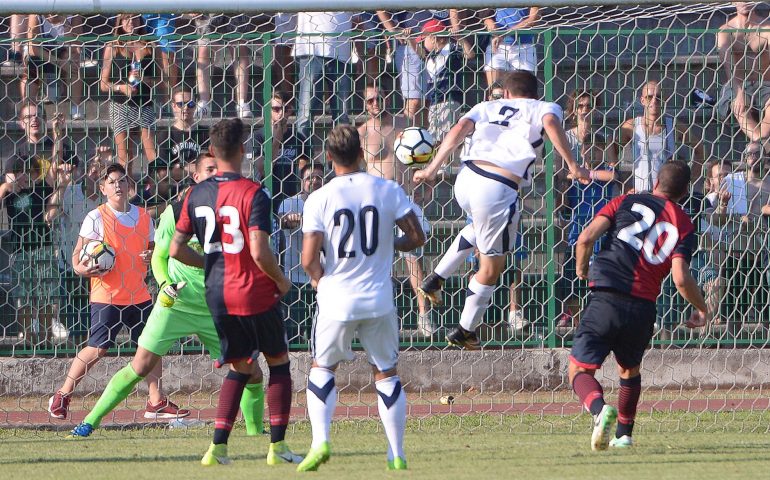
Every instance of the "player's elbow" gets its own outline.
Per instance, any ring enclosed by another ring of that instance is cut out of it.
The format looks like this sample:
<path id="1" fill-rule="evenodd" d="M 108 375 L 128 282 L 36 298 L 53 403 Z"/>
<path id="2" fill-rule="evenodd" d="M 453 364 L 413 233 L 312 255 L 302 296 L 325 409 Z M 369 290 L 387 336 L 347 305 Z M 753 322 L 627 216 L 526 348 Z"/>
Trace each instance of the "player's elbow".
<path id="1" fill-rule="evenodd" d="M 413 245 L 412 249 L 418 248 L 424 245 L 427 241 L 427 237 L 425 233 L 422 229 L 418 229 L 420 230 L 415 231 L 413 237 L 412 242 L 413 240 Z"/>
<path id="2" fill-rule="evenodd" d="M 591 235 L 589 231 L 582 231 L 577 240 L 576 245 L 581 247 L 588 248 L 593 245 L 595 241 Z"/>

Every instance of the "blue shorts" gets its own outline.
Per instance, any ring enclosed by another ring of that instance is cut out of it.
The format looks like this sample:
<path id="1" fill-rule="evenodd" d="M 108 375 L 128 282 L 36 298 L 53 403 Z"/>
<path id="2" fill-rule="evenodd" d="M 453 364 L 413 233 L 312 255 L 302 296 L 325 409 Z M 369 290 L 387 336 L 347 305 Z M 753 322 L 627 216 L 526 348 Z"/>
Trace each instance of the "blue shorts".
<path id="1" fill-rule="evenodd" d="M 619 365 L 625 368 L 632 368 L 640 365 L 645 351 L 653 335 L 656 313 L 656 306 L 654 302 L 633 297 L 619 292 L 600 290 L 591 292 L 588 303 L 581 316 L 580 322 L 575 334 L 570 358 L 572 362 L 581 367 L 589 369 L 599 369 L 609 353 L 613 352 Z"/>
<path id="2" fill-rule="evenodd" d="M 112 348 L 115 344 L 115 340 L 123 327 L 127 329 L 133 342 L 136 343 L 148 318 L 153 306 L 151 300 L 135 305 L 123 306 L 99 303 L 91 303 L 91 324 L 89 332 L 88 346 L 99 348 Z"/>
<path id="3" fill-rule="evenodd" d="M 149 34 L 157 37 L 161 51 L 167 53 L 173 53 L 178 49 L 178 45 L 170 40 L 167 36 L 175 34 L 175 19 L 173 14 L 142 14 L 143 18 Z"/>

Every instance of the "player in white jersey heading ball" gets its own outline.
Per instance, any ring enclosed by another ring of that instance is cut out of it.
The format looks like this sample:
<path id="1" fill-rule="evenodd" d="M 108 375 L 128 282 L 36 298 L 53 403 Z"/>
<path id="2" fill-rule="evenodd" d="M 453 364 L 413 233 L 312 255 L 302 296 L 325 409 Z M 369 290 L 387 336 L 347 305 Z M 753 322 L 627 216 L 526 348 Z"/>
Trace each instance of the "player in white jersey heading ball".
<path id="1" fill-rule="evenodd" d="M 425 235 L 411 203 L 400 186 L 394 182 L 370 175 L 361 170 L 363 153 L 358 132 L 354 127 L 342 125 L 331 130 L 326 142 L 327 157 L 332 161 L 336 176 L 324 186 L 310 195 L 304 204 L 302 264 L 317 291 L 318 312 L 313 326 L 312 341 L 313 364 L 309 374 L 307 390 L 307 406 L 313 434 L 311 449 L 297 471 L 312 471 L 328 460 L 330 454 L 329 437 L 330 425 L 336 403 L 335 370 L 339 362 L 353 359 L 351 344 L 356 334 L 367 353 L 369 362 L 373 365 L 379 412 L 388 441 L 388 469 L 406 469 L 403 441 L 406 418 L 406 397 L 396 370 L 399 344 L 398 326 L 391 279 L 394 250 L 410 251 L 426 243 Z M 395 238 L 395 225 L 405 233 Z"/>
<path id="2" fill-rule="evenodd" d="M 444 281 L 476 247 L 479 252 L 479 270 L 469 282 L 467 295 L 459 326 L 446 336 L 450 344 L 470 349 L 478 348 L 480 344 L 476 331 L 490 302 L 496 284 L 506 264 L 506 255 L 513 249 L 520 212 L 518 188 L 531 182 L 531 168 L 537 157 L 536 151 L 543 143 L 543 133 L 547 134 L 549 139 L 567 164 L 572 177 L 586 183 L 590 180 L 589 171 L 577 165 L 571 152 L 562 123 L 562 110 L 557 104 L 537 100 L 537 78 L 527 71 L 515 71 L 506 74 L 502 80 L 504 91 L 503 99 L 483 102 L 472 108 L 451 130 L 444 139 L 434 159 L 425 169 L 414 172 L 414 182 L 433 181 L 440 167 L 469 135 L 472 141 L 462 157 L 463 167 L 457 177 L 454 188 L 457 202 L 472 219 L 472 223 L 461 231 L 434 270 L 421 285 L 420 292 L 434 304 L 441 304 L 441 289 Z"/>

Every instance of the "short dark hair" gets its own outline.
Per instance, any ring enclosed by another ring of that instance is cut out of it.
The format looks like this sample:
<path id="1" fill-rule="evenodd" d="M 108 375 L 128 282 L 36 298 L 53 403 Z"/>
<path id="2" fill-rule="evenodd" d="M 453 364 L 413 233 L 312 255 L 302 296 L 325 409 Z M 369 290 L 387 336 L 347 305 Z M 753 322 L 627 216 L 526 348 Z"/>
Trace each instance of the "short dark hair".
<path id="1" fill-rule="evenodd" d="M 538 99 L 538 82 L 536 76 L 530 72 L 525 70 L 516 70 L 505 73 L 502 80 L 503 87 L 513 96 L 529 98 L 534 99 Z"/>
<path id="2" fill-rule="evenodd" d="M 202 152 L 202 153 L 198 155 L 192 163 L 195 169 L 195 171 L 198 171 L 203 160 L 209 158 L 215 158 L 210 153 L 206 152 Z"/>
<path id="3" fill-rule="evenodd" d="M 301 169 L 299 173 L 300 174 L 300 178 L 303 178 L 305 174 L 308 170 L 316 170 L 320 171 L 323 175 L 324 171 L 324 167 L 322 164 L 316 163 L 310 163 L 301 168 Z"/>
<path id="4" fill-rule="evenodd" d="M 217 156 L 224 160 L 231 160 L 239 155 L 244 141 L 244 123 L 238 118 L 226 119 L 221 120 L 211 127 L 210 134 L 210 144 L 214 149 Z"/>
<path id="5" fill-rule="evenodd" d="M 329 134 L 326 141 L 326 149 L 331 156 L 334 162 L 342 166 L 347 167 L 354 165 L 359 161 L 362 152 L 359 133 L 356 128 L 350 125 L 339 125 L 332 130 Z"/>
<path id="6" fill-rule="evenodd" d="M 118 172 L 123 176 L 127 175 L 127 171 L 123 165 L 119 163 L 111 163 L 105 170 L 102 179 L 104 182 L 108 178 L 111 173 Z"/>
<path id="7" fill-rule="evenodd" d="M 657 189 L 668 196 L 671 200 L 677 200 L 685 196 L 688 190 L 691 177 L 691 169 L 686 163 L 680 160 L 664 163 L 658 174 L 658 184 Z"/>

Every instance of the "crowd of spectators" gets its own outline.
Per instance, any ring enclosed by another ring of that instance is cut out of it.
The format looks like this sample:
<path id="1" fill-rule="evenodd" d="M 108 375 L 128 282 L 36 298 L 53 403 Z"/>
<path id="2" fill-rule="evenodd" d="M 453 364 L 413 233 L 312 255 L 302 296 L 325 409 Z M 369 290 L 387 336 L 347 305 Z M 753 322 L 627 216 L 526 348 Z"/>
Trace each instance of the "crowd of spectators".
<path id="1" fill-rule="evenodd" d="M 296 286 L 286 300 L 290 318 L 301 318 L 290 331 L 296 338 L 307 335 L 307 315 L 312 298 L 299 262 L 301 206 L 309 193 L 321 186 L 328 173 L 320 141 L 327 122 L 318 122 L 318 114 L 329 114 L 332 123 L 357 123 L 365 151 L 363 160 L 368 173 L 400 182 L 421 213 L 435 201 L 433 188 L 414 189 L 407 169 L 393 158 L 392 144 L 402 130 L 413 125 L 426 127 L 438 142 L 477 99 L 470 92 L 483 85 L 489 101 L 505 95 L 496 80 L 508 70 L 542 71 L 538 29 L 539 7 L 478 10 L 426 10 L 415 12 L 306 12 L 257 16 L 189 13 L 184 15 L 118 15 L 104 19 L 109 41 L 83 43 L 76 40 L 95 20 L 77 15 L 14 15 L 8 23 L 12 39 L 4 67 L 18 67 L 20 100 L 14 105 L 21 134 L 12 152 L 4 152 L 4 179 L 0 191 L 9 226 L 1 247 L 11 254 L 13 322 L 24 339 L 44 335 L 74 311 L 65 299 L 88 291 L 84 282 L 71 275 L 71 256 L 84 215 L 99 203 L 98 177 L 108 163 L 121 163 L 129 173 L 132 202 L 146 207 L 154 219 L 189 185 L 191 162 L 208 148 L 208 126 L 213 119 L 230 114 L 255 122 L 247 143 L 248 175 L 268 181 L 276 214 L 275 244 L 286 272 Z M 767 140 L 770 135 L 766 71 L 758 72 L 744 65 L 768 65 L 770 50 L 746 36 L 731 31 L 764 22 L 750 7 L 737 3 L 737 15 L 730 18 L 716 38 L 725 77 L 716 110 L 722 115 L 734 117 L 748 145 L 740 159 L 709 157 L 704 127 L 679 120 L 665 105 L 667 80 L 648 80 L 637 88 L 641 114 L 623 116 L 614 127 L 599 118 L 606 109 L 599 91 L 578 87 L 563 100 L 568 141 L 577 160 L 593 171 L 593 181 L 587 186 L 571 180 L 557 162 L 555 222 L 564 233 L 558 294 L 561 306 L 554 324 L 567 330 L 575 326 L 586 289 L 575 277 L 572 248 L 580 231 L 614 195 L 652 190 L 662 163 L 681 157 L 693 165 L 694 187 L 688 205 L 700 228 L 702 244 L 694 266 L 711 305 L 724 305 L 714 324 L 724 323 L 728 295 L 748 319 L 763 315 L 753 306 L 769 300 L 768 241 L 756 232 L 766 232 L 770 206 L 770 183 Z M 508 325 L 518 334 L 534 322 L 525 311 L 521 261 L 538 246 L 522 237 L 507 283 L 510 287 Z M 106 105 L 110 135 L 93 140 L 98 146 L 93 154 L 76 154 L 73 128 L 98 117 L 99 106 Z M 272 65 L 269 105 L 259 105 L 255 46 L 265 46 L 268 33 Z M 440 328 L 426 301 L 415 295 L 417 334 L 431 338 Z M 233 70 L 229 98 L 217 103 L 211 70 L 218 54 L 225 74 Z M 423 254 L 403 256 L 410 285 L 415 289 L 424 276 Z M 98 94 L 84 83 L 84 73 L 99 57 Z M 47 122 L 45 104 L 67 107 Z M 192 74 L 187 76 L 182 59 L 185 51 L 192 50 Z M 524 205 L 538 193 L 524 191 Z M 421 215 L 426 233 L 432 229 L 427 217 Z"/>

